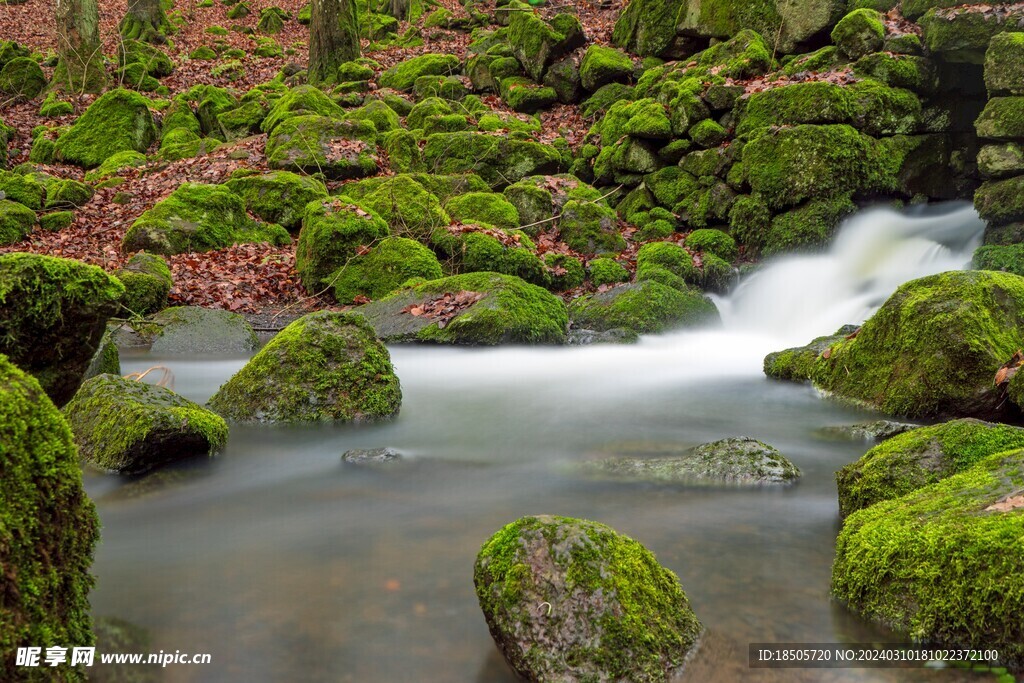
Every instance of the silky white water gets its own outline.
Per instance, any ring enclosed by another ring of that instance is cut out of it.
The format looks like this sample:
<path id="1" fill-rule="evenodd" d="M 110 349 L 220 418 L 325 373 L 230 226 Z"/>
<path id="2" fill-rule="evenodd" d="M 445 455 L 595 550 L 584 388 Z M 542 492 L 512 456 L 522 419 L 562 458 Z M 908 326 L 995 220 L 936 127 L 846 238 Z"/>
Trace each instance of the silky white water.
<path id="1" fill-rule="evenodd" d="M 747 642 L 898 642 L 906 638 L 868 625 L 829 600 L 829 580 L 838 516 L 833 472 L 862 455 L 870 444 L 826 437 L 820 428 L 878 417 L 821 399 L 810 387 L 766 380 L 760 369 L 764 355 L 863 320 L 905 280 L 966 265 L 983 227 L 967 205 L 950 205 L 933 214 L 911 215 L 882 210 L 863 211 L 842 227 L 832 248 L 820 255 L 784 258 L 764 266 L 719 303 L 722 325 L 643 338 L 637 345 L 475 349 L 416 346 L 391 348 L 404 393 L 398 419 L 374 426 L 232 426 L 227 448 L 215 458 L 186 462 L 138 481 L 87 473 L 85 486 L 96 500 L 104 530 L 95 563 L 94 614 L 125 618 L 149 631 L 152 651 L 209 652 L 212 665 L 162 669 L 157 680 L 220 683 L 272 681 L 407 683 L 511 683 L 515 681 L 494 648 L 473 591 L 472 564 L 481 544 L 503 525 L 523 515 L 551 513 L 598 520 L 641 541 L 679 578 L 712 644 L 689 668 L 689 682 L 960 681 L 970 674 L 899 669 L 751 670 L 746 667 Z M 652 486 L 587 479 L 573 467 L 580 460 L 642 449 L 653 454 L 740 434 L 762 439 L 778 448 L 804 472 L 794 487 L 752 490 Z M 177 392 L 203 402 L 247 359 L 158 358 L 146 355 L 121 361 L 125 373 L 163 363 L 172 370 Z M 346 449 L 396 447 L 407 460 L 384 468 L 347 468 L 338 461 Z"/>

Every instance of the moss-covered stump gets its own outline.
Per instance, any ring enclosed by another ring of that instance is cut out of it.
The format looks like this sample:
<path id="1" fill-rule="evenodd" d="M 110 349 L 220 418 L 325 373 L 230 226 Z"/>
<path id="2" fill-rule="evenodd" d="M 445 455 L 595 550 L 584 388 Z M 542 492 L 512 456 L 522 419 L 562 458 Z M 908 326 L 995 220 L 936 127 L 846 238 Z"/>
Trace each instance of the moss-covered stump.
<path id="1" fill-rule="evenodd" d="M 336 271 L 352 262 L 361 248 L 375 244 L 389 234 L 388 226 L 380 217 L 341 198 L 331 198 L 312 202 L 306 208 L 296 247 L 296 270 L 305 288 L 311 293 L 316 293 L 327 287 L 333 287 Z"/>
<path id="2" fill-rule="evenodd" d="M 98 469 L 121 474 L 139 474 L 175 461 L 197 455 L 211 455 L 224 446 L 228 436 L 228 427 L 221 417 L 165 388 L 109 374 L 103 374 L 84 382 L 72 401 L 65 406 L 64 411 L 82 458 Z"/>
<path id="3" fill-rule="evenodd" d="M 94 581 L 89 573 L 94 547 L 99 535 L 99 524 L 93 504 L 83 489 L 77 453 L 67 423 L 34 378 L 29 377 L 0 354 L 0 548 L 0 584 L 4 617 L 0 623 L 0 650 L 7 654 L 0 661 L 0 678 L 6 681 L 53 681 L 49 669 L 16 668 L 14 654 L 18 647 L 41 646 L 50 641 L 85 646 L 93 644 L 88 595 Z M 63 666 L 61 680 L 72 682 L 85 681 L 85 671 Z"/>
<path id="4" fill-rule="evenodd" d="M 655 281 L 648 280 L 635 283 L 617 285 L 603 292 L 581 297 L 573 301 L 569 307 L 574 328 L 604 331 L 621 328 L 641 334 L 656 333 L 672 329 L 711 323 L 719 319 L 717 310 L 713 303 L 696 290 L 682 291 Z"/>
<path id="5" fill-rule="evenodd" d="M 435 280 L 443 276 L 441 265 L 433 251 L 414 240 L 398 237 L 389 237 L 381 240 L 365 253 L 357 254 L 325 279 L 331 284 L 333 295 L 336 301 L 343 304 L 355 303 L 359 298 L 379 299 L 391 293 L 412 279 Z"/>
<path id="6" fill-rule="evenodd" d="M 614 480 L 659 483 L 710 485 L 719 484 L 749 486 L 792 483 L 801 476 L 800 470 L 774 447 L 748 437 L 737 437 L 701 445 L 681 457 L 655 458 L 620 457 L 581 463 L 583 472 Z"/>
<path id="7" fill-rule="evenodd" d="M 961 419 L 902 433 L 869 450 L 863 457 L 839 470 L 836 475 L 840 513 L 844 517 L 880 501 L 898 498 L 972 467 L 985 457 L 1005 451 L 1024 448 L 1024 429 L 1007 425 L 989 423 L 971 419 Z"/>
<path id="8" fill-rule="evenodd" d="M 495 345 L 509 343 L 532 344 L 560 344 L 565 342 L 568 320 L 565 305 L 559 298 L 538 286 L 527 283 L 515 276 L 484 272 L 478 272 L 448 277 L 415 285 L 397 292 L 384 299 L 360 307 L 355 311 L 368 319 L 380 338 L 387 342 L 418 342 L 469 345 Z"/>
<path id="9" fill-rule="evenodd" d="M 228 311 L 191 307 L 172 307 L 163 310 L 135 326 L 135 332 L 145 344 L 150 345 L 151 352 L 158 356 L 173 356 L 212 355 L 234 356 L 245 355 L 258 348 L 258 339 L 251 326 L 243 316 Z"/>
<path id="10" fill-rule="evenodd" d="M 556 149 L 548 145 L 510 138 L 506 135 L 496 135 L 474 132 L 457 132 L 453 133 L 438 133 L 428 136 L 424 151 L 424 160 L 432 173 L 476 173 L 495 189 L 499 189 L 530 176 L 558 173 L 561 163 L 561 157 Z"/>
<path id="11" fill-rule="evenodd" d="M 5 246 L 17 243 L 27 236 L 37 221 L 36 213 L 22 204 L 6 199 L 0 199 L 0 246 Z"/>
<path id="12" fill-rule="evenodd" d="M 816 362 L 813 378 L 815 384 L 839 397 L 863 403 L 890 414 L 914 417 L 996 417 L 1006 406 L 993 380 L 998 369 L 1024 344 L 1024 277 L 987 271 L 954 271 L 915 280 L 902 285 L 862 327 L 856 337 L 833 344 L 828 356 Z"/>
<path id="13" fill-rule="evenodd" d="M 248 217 L 243 199 L 223 186 L 186 183 L 178 187 L 171 195 L 143 213 L 133 224 L 123 238 L 122 249 L 127 252 L 146 250 L 156 254 L 171 255 L 193 251 L 208 251 L 242 243 L 268 242 L 279 245 L 291 243 L 289 235 L 281 226 L 257 223 Z"/>
<path id="14" fill-rule="evenodd" d="M 0 256 L 0 351 L 21 368 L 35 376 L 57 406 L 66 403 L 76 391 L 103 336 L 108 318 L 117 313 L 125 290 L 121 283 L 98 268 L 72 260 L 32 254 L 14 253 Z"/>
<path id="15" fill-rule="evenodd" d="M 172 274 L 165 260 L 158 255 L 141 252 L 131 257 L 124 267 L 116 272 L 115 276 L 122 282 L 126 291 L 121 305 L 133 314 L 143 316 L 158 312 L 167 306 L 169 293 L 173 285 Z"/>
<path id="16" fill-rule="evenodd" d="M 375 175 L 379 167 L 376 145 L 376 128 L 371 121 L 345 121 L 317 115 L 304 115 L 288 118 L 274 128 L 267 141 L 266 150 L 269 167 L 277 169 L 285 169 L 307 173 L 322 173 L 330 179 L 347 179 Z"/>
<path id="17" fill-rule="evenodd" d="M 391 418 L 398 413 L 401 402 L 401 390 L 386 348 L 375 336 L 372 329 L 361 316 L 349 313 L 317 312 L 298 319 L 273 338 L 246 366 L 224 384 L 209 401 L 209 407 L 230 420 L 245 422 L 366 422 Z"/>
<path id="18" fill-rule="evenodd" d="M 773 379 L 797 382 L 804 382 L 812 379 L 816 362 L 824 351 L 857 331 L 857 326 L 853 325 L 841 327 L 835 334 L 816 338 L 806 345 L 787 349 L 769 354 L 764 358 L 763 367 L 765 375 Z"/>
<path id="19" fill-rule="evenodd" d="M 660 565 L 652 554 L 639 543 L 597 522 L 547 515 L 524 517 L 502 528 L 483 545 L 474 564 L 474 580 L 477 596 L 492 636 L 509 665 L 527 681 L 583 681 L 626 680 L 640 682 L 668 681 L 683 665 L 702 630 L 675 575 Z"/>
<path id="20" fill-rule="evenodd" d="M 314 200 L 328 197 L 326 187 L 317 179 L 285 171 L 278 171 L 260 175 L 251 175 L 231 179 L 224 183 L 226 187 L 243 198 L 247 209 L 268 223 L 277 223 L 289 230 L 297 229 L 302 221 L 307 205 Z"/>
<path id="21" fill-rule="evenodd" d="M 119 89 L 108 92 L 97 99 L 56 143 L 55 154 L 59 160 L 89 168 L 95 168 L 116 153 L 126 151 L 144 152 L 157 138 L 156 127 L 148 107 L 150 103 L 145 97 L 129 90 Z"/>
<path id="22" fill-rule="evenodd" d="M 1024 467 L 1024 451 L 1016 450 L 987 457 L 972 468 L 900 498 L 884 501 L 849 515 L 838 538 L 832 573 L 832 594 L 865 617 L 907 634 L 916 641 L 940 643 L 958 647 L 998 649 L 1001 664 L 1017 668 L 1024 665 L 1024 574 L 1024 554 L 1007 549 L 1018 548 L 1024 532 L 1024 507 L 1021 496 L 1021 472 Z"/>

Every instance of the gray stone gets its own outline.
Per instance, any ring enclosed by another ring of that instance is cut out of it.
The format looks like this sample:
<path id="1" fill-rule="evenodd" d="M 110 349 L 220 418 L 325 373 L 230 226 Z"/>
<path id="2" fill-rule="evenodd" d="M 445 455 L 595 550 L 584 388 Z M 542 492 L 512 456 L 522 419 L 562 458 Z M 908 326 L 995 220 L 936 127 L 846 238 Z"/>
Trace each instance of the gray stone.
<path id="1" fill-rule="evenodd" d="M 402 456 L 400 452 L 392 448 L 386 448 L 358 449 L 354 449 L 346 451 L 341 458 L 343 462 L 354 464 L 374 464 L 392 462 L 401 460 Z"/>

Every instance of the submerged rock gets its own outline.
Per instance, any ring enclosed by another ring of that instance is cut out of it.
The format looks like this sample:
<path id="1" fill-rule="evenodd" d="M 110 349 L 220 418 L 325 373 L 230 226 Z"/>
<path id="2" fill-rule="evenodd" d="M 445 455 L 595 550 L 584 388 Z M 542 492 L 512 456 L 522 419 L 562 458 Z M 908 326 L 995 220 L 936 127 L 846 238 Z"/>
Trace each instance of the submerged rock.
<path id="1" fill-rule="evenodd" d="M 702 631 L 676 576 L 658 564 L 654 556 L 638 542 L 596 522 L 556 516 L 530 516 L 506 526 L 488 540 L 477 555 L 473 583 L 490 632 L 509 665 L 524 679 L 532 681 L 665 681 L 682 667 Z"/>
<path id="2" fill-rule="evenodd" d="M 545 344 L 560 344 L 565 342 L 568 319 L 564 303 L 558 297 L 539 287 L 525 282 L 518 277 L 487 272 L 481 272 L 448 277 L 411 286 L 380 300 L 360 307 L 354 311 L 367 319 L 382 340 L 389 342 L 423 342 L 448 344 L 493 345 L 507 343 Z"/>
<path id="3" fill-rule="evenodd" d="M 582 463 L 582 470 L 619 479 L 663 483 L 677 483 L 762 485 L 793 482 L 801 476 L 800 470 L 773 447 L 748 437 L 726 439 L 702 445 L 681 456 L 648 458 L 620 457 Z"/>
<path id="4" fill-rule="evenodd" d="M 912 430 L 894 437 L 868 451 L 863 457 L 839 470 L 836 475 L 838 489 L 840 513 L 844 517 L 882 500 L 897 498 L 969 468 L 985 457 L 1000 452 L 1024 447 L 1024 429 L 1007 425 L 989 423 L 971 419 L 962 419 Z"/>
<path id="5" fill-rule="evenodd" d="M 398 413 L 401 402 L 401 390 L 386 348 L 375 336 L 371 327 L 359 315 L 324 311 L 307 315 L 295 321 L 278 334 L 244 367 L 226 382 L 209 401 L 209 407 L 230 420 L 242 422 L 364 422 L 391 418 Z"/>
<path id="6" fill-rule="evenodd" d="M 1024 665 L 1024 556 L 1018 549 L 1024 533 L 1024 494 L 1020 477 L 1024 467 L 1024 449 L 993 454 L 962 472 L 898 498 L 878 502 L 847 517 L 836 544 L 836 557 L 832 570 L 832 594 L 866 618 L 922 641 L 960 647 L 998 649 L 1001 665 L 1015 667 Z"/>
<path id="7" fill-rule="evenodd" d="M 838 342 L 857 332 L 858 327 L 854 325 L 846 325 L 839 329 L 835 334 L 816 338 L 806 345 L 768 354 L 764 359 L 763 364 L 764 374 L 771 378 L 788 381 L 801 382 L 810 380 L 813 374 L 815 364 L 822 353 Z"/>
<path id="8" fill-rule="evenodd" d="M 891 414 L 912 417 L 994 417 L 1010 407 L 993 381 L 996 373 L 1024 343 L 1024 277 L 987 271 L 952 271 L 915 280 L 902 285 L 862 327 L 856 337 L 836 343 L 814 363 L 813 383 L 841 398 L 852 399 Z"/>
<path id="9" fill-rule="evenodd" d="M 16 367 L 0 354 L 0 528 L 3 540 L 0 544 L 0 593 L 3 597 L 3 618 L 0 622 L 0 650 L 10 654 L 26 644 L 61 643 L 85 645 L 92 642 L 88 592 L 94 583 L 89 571 L 100 526 L 92 502 L 83 489 L 77 454 L 67 423 L 36 380 Z M 0 658 L 0 679 L 7 681 L 26 680 L 23 668 L 16 668 L 13 655 Z M 83 678 L 69 670 L 68 680 L 78 681 Z"/>
<path id="10" fill-rule="evenodd" d="M 14 253 L 0 256 L 0 353 L 6 354 L 13 363 L 35 376 L 58 407 L 70 400 L 81 383 L 105 332 L 108 318 L 116 314 L 125 291 L 121 283 L 99 268 L 72 260 L 32 254 Z"/>
<path id="11" fill-rule="evenodd" d="M 258 348 L 259 341 L 252 328 L 243 316 L 226 311 L 192 307 L 173 307 L 164 310 L 136 326 L 135 330 L 151 347 L 151 352 L 157 355 L 180 356 L 201 354 L 232 355 L 241 355 L 249 353 Z"/>
<path id="12" fill-rule="evenodd" d="M 228 428 L 223 419 L 215 414 L 165 388 L 108 374 L 103 374 L 86 381 L 64 411 L 70 425 L 82 458 L 99 469 L 124 474 L 138 474 L 180 459 L 202 454 L 211 455 L 223 447 L 228 438 Z"/>
<path id="13" fill-rule="evenodd" d="M 918 424 L 885 420 L 876 421 L 847 425 L 839 425 L 822 428 L 820 432 L 826 435 L 857 439 L 882 441 L 914 429 L 921 428 Z"/>
<path id="14" fill-rule="evenodd" d="M 356 464 L 370 464 L 392 462 L 402 459 L 401 453 L 393 448 L 375 448 L 371 449 L 355 449 L 347 451 L 342 455 L 342 461 L 347 463 Z"/>

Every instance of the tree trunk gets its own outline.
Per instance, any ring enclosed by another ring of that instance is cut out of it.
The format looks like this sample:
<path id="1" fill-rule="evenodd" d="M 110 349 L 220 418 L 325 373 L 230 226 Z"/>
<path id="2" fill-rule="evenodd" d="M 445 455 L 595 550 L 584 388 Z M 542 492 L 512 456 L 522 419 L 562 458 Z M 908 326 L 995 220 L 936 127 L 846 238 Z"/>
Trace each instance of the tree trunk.
<path id="1" fill-rule="evenodd" d="M 359 38 L 358 24 L 354 0 L 312 0 L 311 7 L 308 80 L 313 84 L 334 84 L 337 80 L 338 65 L 358 58 L 361 54 Z"/>
<path id="2" fill-rule="evenodd" d="M 411 0 L 390 0 L 390 8 L 389 15 L 401 21 L 407 19 L 411 8 Z"/>
<path id="3" fill-rule="evenodd" d="M 103 61 L 102 46 L 99 36 L 99 16 L 97 0 L 55 0 L 55 11 L 59 61 L 50 87 L 76 93 L 89 92 L 101 92 L 108 81 Z"/>
<path id="4" fill-rule="evenodd" d="M 166 32 L 170 26 L 162 7 L 161 0 L 128 0 L 128 11 L 119 26 L 120 35 L 126 39 L 134 39 L 152 43 L 164 43 L 166 39 Z"/>

